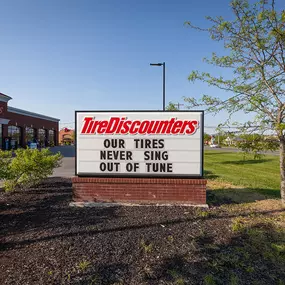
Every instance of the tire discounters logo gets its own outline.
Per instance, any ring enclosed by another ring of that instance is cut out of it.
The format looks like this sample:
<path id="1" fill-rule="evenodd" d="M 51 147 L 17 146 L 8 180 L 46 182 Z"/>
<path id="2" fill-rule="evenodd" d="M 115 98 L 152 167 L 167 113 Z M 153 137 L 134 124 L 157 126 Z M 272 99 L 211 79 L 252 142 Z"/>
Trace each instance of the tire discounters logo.
<path id="1" fill-rule="evenodd" d="M 126 177 L 190 177 L 203 175 L 203 123 L 204 115 L 202 111 L 177 112 L 153 112 L 143 111 L 139 112 L 131 111 L 121 112 L 123 111 L 106 112 L 76 111 L 76 175 L 83 176 L 102 176 L 109 177 L 113 176 Z"/>
<path id="2" fill-rule="evenodd" d="M 172 118 L 168 120 L 129 120 L 125 117 L 112 117 L 108 120 L 96 120 L 96 118 L 88 117 L 84 117 L 84 123 L 81 130 L 81 134 L 107 134 L 111 135 L 116 134 L 129 134 L 134 135 L 138 134 L 142 135 L 147 134 L 165 134 L 170 135 L 185 134 L 189 135 L 194 134 L 199 127 L 199 122 L 196 120 L 180 120 L 176 118 Z"/>

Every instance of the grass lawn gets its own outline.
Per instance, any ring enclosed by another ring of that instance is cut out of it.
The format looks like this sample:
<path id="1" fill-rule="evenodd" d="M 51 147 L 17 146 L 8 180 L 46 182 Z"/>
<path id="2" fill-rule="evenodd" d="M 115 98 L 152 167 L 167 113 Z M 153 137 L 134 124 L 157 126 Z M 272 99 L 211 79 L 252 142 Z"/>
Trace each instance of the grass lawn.
<path id="1" fill-rule="evenodd" d="M 279 157 L 267 155 L 260 160 L 254 160 L 250 157 L 244 160 L 241 153 L 228 152 L 207 150 L 205 153 L 205 164 L 204 166 L 206 178 L 215 183 L 218 182 L 224 183 L 226 182 L 232 185 L 238 186 L 252 192 L 251 189 L 255 192 L 273 197 L 280 197 L 280 185 L 279 162 Z"/>

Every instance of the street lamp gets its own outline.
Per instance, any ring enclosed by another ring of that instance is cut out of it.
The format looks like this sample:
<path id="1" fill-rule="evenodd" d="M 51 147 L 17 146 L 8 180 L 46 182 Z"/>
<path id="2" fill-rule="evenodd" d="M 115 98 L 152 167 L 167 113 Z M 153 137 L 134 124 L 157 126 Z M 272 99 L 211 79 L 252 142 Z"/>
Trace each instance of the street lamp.
<path id="1" fill-rule="evenodd" d="M 165 62 L 161 63 L 150 63 L 151 66 L 163 66 L 163 111 L 165 111 Z"/>

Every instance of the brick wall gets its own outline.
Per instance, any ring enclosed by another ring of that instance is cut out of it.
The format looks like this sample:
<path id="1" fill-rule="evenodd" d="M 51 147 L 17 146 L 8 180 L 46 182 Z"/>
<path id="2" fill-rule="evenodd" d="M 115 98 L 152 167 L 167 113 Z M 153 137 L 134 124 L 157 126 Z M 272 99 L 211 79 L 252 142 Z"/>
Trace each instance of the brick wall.
<path id="1" fill-rule="evenodd" d="M 2 127 L 3 137 L 8 137 L 8 126 L 15 126 L 21 127 L 22 137 L 20 143 L 21 146 L 25 147 L 26 145 L 25 134 L 26 136 L 25 128 L 28 127 L 34 128 L 37 133 L 37 129 L 45 129 L 46 131 L 51 130 L 55 130 L 55 143 L 57 146 L 58 139 L 59 123 L 53 120 L 49 120 L 49 118 L 39 118 L 32 116 L 15 113 L 10 110 L 10 113 L 8 110 L 8 103 L 5 101 L 8 101 L 12 98 L 4 94 L 0 93 L 0 119 L 6 119 Z M 6 120 L 9 120 L 8 125 Z M 0 149 L 2 147 L 0 144 Z"/>
<path id="2" fill-rule="evenodd" d="M 15 113 L 9 112 L 8 111 L 5 115 L 6 119 L 10 119 L 9 125 L 16 125 L 22 127 L 31 127 L 37 129 L 47 129 L 49 130 L 54 129 L 57 133 L 58 131 L 58 122 L 55 122 L 43 119 L 32 117 Z"/>
<path id="3" fill-rule="evenodd" d="M 91 178 L 75 177 L 72 179 L 73 185 L 73 198 L 74 202 L 119 202 L 152 203 L 173 203 L 196 204 L 206 204 L 206 185 L 207 181 L 204 179 L 160 179 L 138 178 Z"/>
<path id="4" fill-rule="evenodd" d="M 8 124 L 9 125 L 3 125 L 3 137 L 9 136 L 8 135 L 8 126 L 17 126 L 22 128 L 22 137 L 21 146 L 25 147 L 26 146 L 25 133 L 25 129 L 26 127 L 30 127 L 34 128 L 37 133 L 38 129 L 53 130 L 55 131 L 55 145 L 57 145 L 58 141 L 58 139 L 59 123 L 57 122 L 47 120 L 28 116 L 10 112 L 8 112 L 7 109 L 3 113 L 3 117 L 10 120 Z M 1 150 L 1 145 L 0 148 Z"/>
<path id="5" fill-rule="evenodd" d="M 7 112 L 7 103 L 5 102 L 1 102 L 0 100 L 0 118 L 4 118 L 4 114 Z"/>
<path id="6" fill-rule="evenodd" d="M 65 130 L 67 129 L 63 129 L 59 131 L 58 140 L 59 144 L 63 143 L 64 142 L 64 138 L 70 139 L 71 142 L 74 142 L 74 130 L 69 129 Z"/>

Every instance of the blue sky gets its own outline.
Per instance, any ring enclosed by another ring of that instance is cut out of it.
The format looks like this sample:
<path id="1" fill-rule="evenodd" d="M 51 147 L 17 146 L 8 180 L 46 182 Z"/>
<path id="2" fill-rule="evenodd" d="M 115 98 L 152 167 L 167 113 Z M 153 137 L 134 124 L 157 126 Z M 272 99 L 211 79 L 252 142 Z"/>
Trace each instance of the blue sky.
<path id="1" fill-rule="evenodd" d="M 8 1 L 0 0 L 1 15 L 0 20 L 0 92 L 14 97 L 9 105 L 59 118 L 62 126 L 74 121 L 74 110 L 135 109 L 144 109 L 157 110 L 162 108 L 162 68 L 149 66 L 150 62 L 166 62 L 166 101 L 182 102 L 182 96 L 199 96 L 206 93 L 219 96 L 219 89 L 211 89 L 200 83 L 190 84 L 187 79 L 192 70 L 203 70 L 210 71 L 214 69 L 202 62 L 203 57 L 210 55 L 212 51 L 222 51 L 220 44 L 212 42 L 207 35 L 185 27 L 184 22 L 189 20 L 198 25 L 206 27 L 208 23 L 204 17 L 208 15 L 230 15 L 229 0 L 202 0 L 198 1 L 188 0 L 54 0 L 45 1 L 29 0 L 14 0 Z M 210 126 L 220 123 L 225 117 L 224 113 L 212 118 L 207 115 L 205 124 Z"/>

